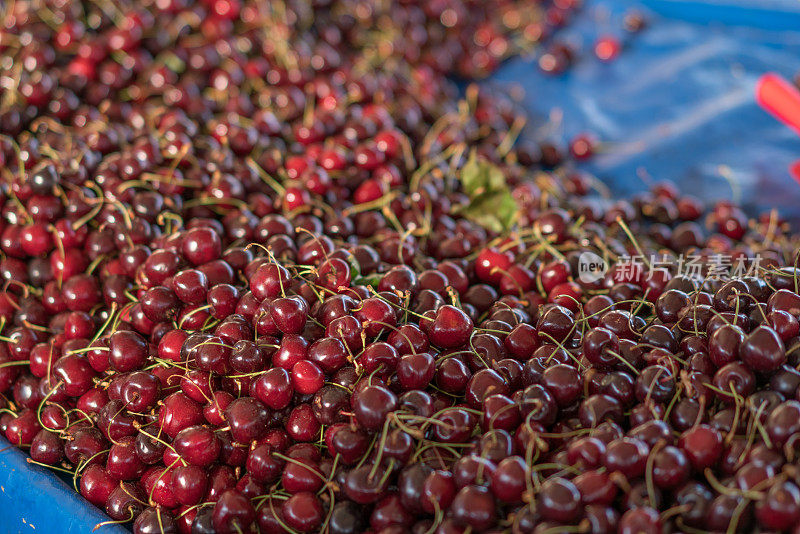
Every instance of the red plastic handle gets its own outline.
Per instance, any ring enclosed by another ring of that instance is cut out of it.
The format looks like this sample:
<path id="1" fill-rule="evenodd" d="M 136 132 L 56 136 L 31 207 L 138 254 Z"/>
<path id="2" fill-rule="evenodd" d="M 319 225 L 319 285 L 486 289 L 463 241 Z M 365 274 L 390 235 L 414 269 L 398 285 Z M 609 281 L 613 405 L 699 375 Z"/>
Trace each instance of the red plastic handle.
<path id="1" fill-rule="evenodd" d="M 790 173 L 795 180 L 796 182 L 800 183 L 800 160 L 798 160 L 791 164 L 789 168 Z"/>
<path id="2" fill-rule="evenodd" d="M 800 91 L 793 85 L 775 73 L 769 73 L 762 76 L 759 80 L 756 87 L 756 99 L 759 105 L 796 131 L 800 136 Z"/>

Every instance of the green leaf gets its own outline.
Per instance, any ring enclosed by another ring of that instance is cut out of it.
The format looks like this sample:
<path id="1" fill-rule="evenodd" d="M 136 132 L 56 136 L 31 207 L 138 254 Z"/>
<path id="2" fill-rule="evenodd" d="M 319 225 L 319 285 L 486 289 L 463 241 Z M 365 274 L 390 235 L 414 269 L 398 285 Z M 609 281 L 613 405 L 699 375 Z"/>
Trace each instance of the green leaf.
<path id="1" fill-rule="evenodd" d="M 502 233 L 510 230 L 517 219 L 518 213 L 518 208 L 516 202 L 510 192 L 506 191 L 499 191 L 491 195 L 484 195 L 473 200 L 461 210 L 461 214 L 468 219 L 490 230 L 498 233 Z"/>
<path id="2" fill-rule="evenodd" d="M 497 167 L 491 163 L 485 160 L 479 159 L 474 149 L 470 155 L 469 159 L 461 170 L 460 179 L 464 192 L 471 198 L 488 192 L 492 192 L 506 188 L 506 182 L 502 171 Z"/>
<path id="3" fill-rule="evenodd" d="M 353 280 L 353 285 L 368 285 L 376 289 L 383 276 L 382 274 L 376 273 L 375 274 L 355 277 Z"/>
<path id="4" fill-rule="evenodd" d="M 468 219 L 488 229 L 501 234 L 511 229 L 518 217 L 518 206 L 507 186 L 502 170 L 490 162 L 479 158 L 473 149 L 467 162 L 461 170 L 459 177 L 464 191 L 470 199 L 469 204 L 461 208 L 460 213 Z"/>
<path id="5" fill-rule="evenodd" d="M 350 271 L 351 278 L 355 278 L 360 276 L 361 272 L 361 268 L 359 263 L 355 255 L 351 252 L 347 252 L 347 256 L 346 256 L 345 260 L 348 264 Z"/>

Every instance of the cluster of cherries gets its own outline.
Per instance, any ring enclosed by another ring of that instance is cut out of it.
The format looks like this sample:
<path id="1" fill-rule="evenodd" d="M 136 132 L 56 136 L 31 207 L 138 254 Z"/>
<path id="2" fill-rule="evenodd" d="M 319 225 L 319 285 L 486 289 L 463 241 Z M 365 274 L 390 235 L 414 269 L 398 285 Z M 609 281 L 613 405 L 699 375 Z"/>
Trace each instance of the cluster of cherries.
<path id="1" fill-rule="evenodd" d="M 16 1 L 2 12 L 0 99 L 2 198 L 0 279 L 0 431 L 35 462 L 61 472 L 91 502 L 138 533 L 528 533 L 795 532 L 800 521 L 800 473 L 795 465 L 800 444 L 800 306 L 795 235 L 774 212 L 751 221 L 738 207 L 723 201 L 709 209 L 665 182 L 632 199 L 616 200 L 571 164 L 597 149 L 591 136 L 579 136 L 567 148 L 517 139 L 524 122 L 512 101 L 470 87 L 460 102 L 450 76 L 481 77 L 508 55 L 543 40 L 579 7 L 575 1 L 529 2 L 302 0 L 268 2 L 158 0 L 146 3 Z M 580 276 L 589 251 L 608 268 L 597 276 Z M 729 279 L 722 257 L 748 266 L 744 275 Z M 689 276 L 679 269 L 688 256 L 703 269 Z M 629 269 L 632 256 L 640 257 L 647 269 Z"/>

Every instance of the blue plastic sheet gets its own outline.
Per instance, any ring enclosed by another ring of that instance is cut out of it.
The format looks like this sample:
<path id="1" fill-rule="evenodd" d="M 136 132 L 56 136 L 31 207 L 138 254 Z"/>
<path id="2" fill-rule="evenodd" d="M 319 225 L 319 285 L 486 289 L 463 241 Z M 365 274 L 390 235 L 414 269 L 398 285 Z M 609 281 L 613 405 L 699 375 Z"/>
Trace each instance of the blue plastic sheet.
<path id="1" fill-rule="evenodd" d="M 756 79 L 771 70 L 791 79 L 800 69 L 800 2 L 793 0 L 719 0 L 715 1 L 645 0 L 639 4 L 618 0 L 605 0 L 589 4 L 559 36 L 581 50 L 573 67 L 560 77 L 541 73 L 534 57 L 514 59 L 504 64 L 488 83 L 517 84 L 526 90 L 525 106 L 533 115 L 545 118 L 556 107 L 563 115 L 555 132 L 544 129 L 528 132 L 533 138 L 551 136 L 570 138 L 580 132 L 592 132 L 607 144 L 603 152 L 584 166 L 608 184 L 615 195 L 624 196 L 646 189 L 649 182 L 667 179 L 677 182 L 682 191 L 709 200 L 734 198 L 754 214 L 775 207 L 787 218 L 800 221 L 800 185 L 791 178 L 787 167 L 800 157 L 800 137 L 759 108 L 753 97 Z M 625 47 L 616 60 L 602 64 L 590 50 L 601 33 L 624 37 Z M 633 7 L 645 13 L 650 25 L 642 33 L 627 37 L 621 28 L 623 14 Z"/>
<path id="2" fill-rule="evenodd" d="M 96 525 L 109 519 L 103 512 L 86 502 L 71 486 L 47 469 L 26 462 L 27 454 L 12 446 L 5 439 L 0 439 L 0 503 L 0 534 L 89 534 Z M 127 532 L 124 528 L 114 525 L 105 525 L 96 530 L 96 534 L 123 534 Z"/>

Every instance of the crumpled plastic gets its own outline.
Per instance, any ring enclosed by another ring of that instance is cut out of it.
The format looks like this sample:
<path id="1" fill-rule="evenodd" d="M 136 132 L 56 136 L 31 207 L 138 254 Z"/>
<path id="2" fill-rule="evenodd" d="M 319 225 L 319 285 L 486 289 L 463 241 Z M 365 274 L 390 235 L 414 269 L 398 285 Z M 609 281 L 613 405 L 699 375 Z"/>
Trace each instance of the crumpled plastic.
<path id="1" fill-rule="evenodd" d="M 581 166 L 605 182 L 615 196 L 628 196 L 647 189 L 653 182 L 667 179 L 676 182 L 682 191 L 710 202 L 721 199 L 736 199 L 752 215 L 777 208 L 782 216 L 796 223 L 800 220 L 800 185 L 791 178 L 788 167 L 800 157 L 800 137 L 761 109 L 754 100 L 754 84 L 765 72 L 775 72 L 791 80 L 800 70 L 800 1 L 794 0 L 643 0 L 637 3 L 620 0 L 603 0 L 589 3 L 557 37 L 581 49 L 573 66 L 560 76 L 546 75 L 536 66 L 537 55 L 512 59 L 500 67 L 487 84 L 517 84 L 525 90 L 524 106 L 540 126 L 525 133 L 535 139 L 561 137 L 568 139 L 579 133 L 591 132 L 603 142 L 602 152 Z M 608 63 L 600 62 L 592 52 L 593 44 L 601 34 L 620 37 L 624 47 L 618 58 Z M 649 26 L 633 36 L 622 30 L 623 14 L 633 8 L 645 14 Z M 548 128 L 540 125 L 555 115 L 561 120 Z"/>

